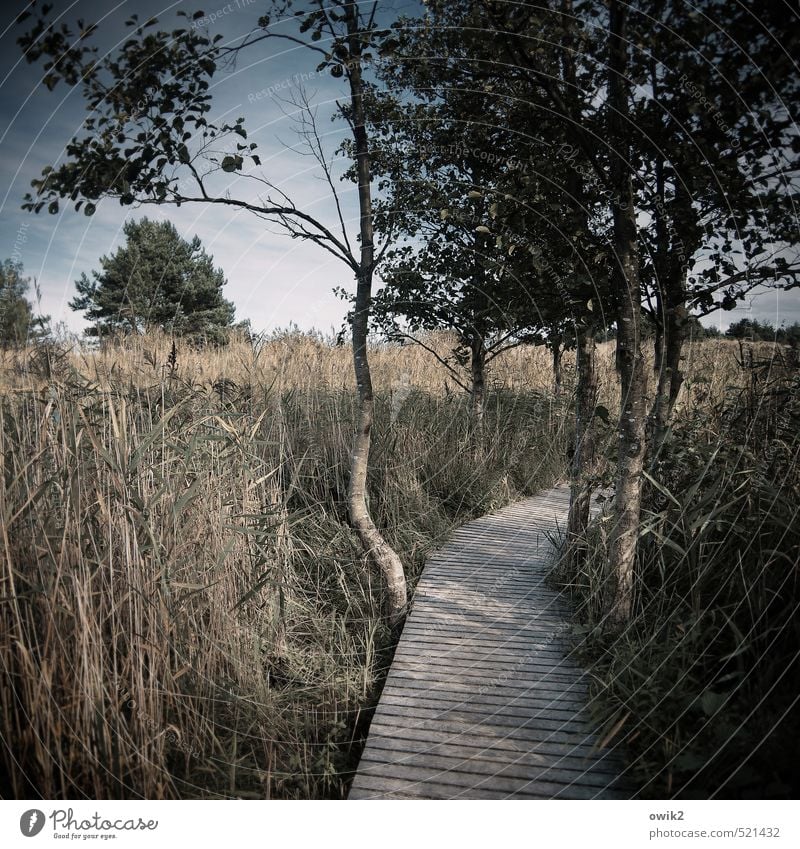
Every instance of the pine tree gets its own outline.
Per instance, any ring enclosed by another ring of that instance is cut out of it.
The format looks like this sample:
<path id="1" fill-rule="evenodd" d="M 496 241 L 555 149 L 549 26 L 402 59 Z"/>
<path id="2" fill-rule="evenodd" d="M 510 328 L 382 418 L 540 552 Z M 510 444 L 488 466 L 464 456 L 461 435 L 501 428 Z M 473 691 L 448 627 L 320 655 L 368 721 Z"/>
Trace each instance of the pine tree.
<path id="1" fill-rule="evenodd" d="M 189 336 L 219 343 L 225 339 L 225 329 L 231 326 L 234 315 L 234 306 L 222 297 L 222 290 L 226 282 L 222 270 L 214 267 L 212 258 L 205 252 L 196 236 L 190 241 L 182 239 L 172 223 L 144 219 L 129 222 L 123 227 L 128 242 L 111 256 L 100 258 L 101 271 L 93 271 L 91 279 L 84 273 L 76 284 L 78 295 L 69 303 L 72 309 L 85 312 L 94 325 L 87 331 L 88 335 L 101 336 L 116 332 L 141 332 L 157 327 L 179 336 Z"/>
<path id="2" fill-rule="evenodd" d="M 23 276 L 23 265 L 7 258 L 0 266 L 0 348 L 18 347 L 41 337 L 47 332 L 49 317 L 35 315 L 31 304 L 26 297 L 31 281 Z"/>

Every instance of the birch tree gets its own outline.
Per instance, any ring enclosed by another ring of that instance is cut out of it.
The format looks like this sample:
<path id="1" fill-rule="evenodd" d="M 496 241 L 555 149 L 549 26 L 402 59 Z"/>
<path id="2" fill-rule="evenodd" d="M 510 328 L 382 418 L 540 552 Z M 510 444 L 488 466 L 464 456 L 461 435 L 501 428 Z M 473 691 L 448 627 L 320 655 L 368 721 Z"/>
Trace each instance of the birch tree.
<path id="1" fill-rule="evenodd" d="M 67 143 L 65 162 L 46 168 L 24 203 L 26 209 L 56 213 L 64 200 L 91 216 L 102 198 L 114 198 L 124 206 L 206 204 L 247 211 L 282 228 L 288 235 L 313 243 L 342 261 L 355 278 L 355 307 L 352 319 L 353 362 L 358 394 L 358 413 L 351 454 L 348 502 L 350 521 L 366 552 L 383 577 L 387 598 L 387 615 L 392 624 L 402 620 L 408 599 L 403 565 L 372 520 L 367 504 L 366 481 L 374 413 L 374 396 L 367 349 L 367 336 L 374 274 L 385 246 L 374 244 L 371 156 L 365 100 L 367 66 L 392 32 L 377 25 L 377 3 L 275 0 L 253 30 L 226 47 L 202 28 L 203 12 L 184 16 L 184 25 L 171 31 L 159 30 L 156 18 L 141 23 L 135 15 L 129 19 L 130 36 L 116 53 L 102 56 L 92 41 L 97 27 L 79 19 L 75 28 L 50 20 L 51 6 L 33 4 L 20 20 L 33 17 L 33 26 L 18 40 L 28 61 L 44 63 L 43 83 L 51 89 L 60 83 L 81 88 L 88 113 L 79 136 Z M 263 172 L 256 142 L 249 141 L 243 118 L 221 123 L 210 122 L 210 83 L 226 66 L 244 54 L 264 53 L 265 44 L 279 39 L 304 48 L 316 63 L 316 73 L 328 72 L 346 87 L 341 110 L 351 133 L 359 212 L 357 233 L 348 233 L 341 201 L 326 156 L 312 123 L 305 137 L 324 174 L 337 209 L 337 224 L 331 225 L 296 205 L 288 194 Z M 233 184 L 243 192 L 236 197 L 217 179 L 226 173 L 242 177 Z"/>

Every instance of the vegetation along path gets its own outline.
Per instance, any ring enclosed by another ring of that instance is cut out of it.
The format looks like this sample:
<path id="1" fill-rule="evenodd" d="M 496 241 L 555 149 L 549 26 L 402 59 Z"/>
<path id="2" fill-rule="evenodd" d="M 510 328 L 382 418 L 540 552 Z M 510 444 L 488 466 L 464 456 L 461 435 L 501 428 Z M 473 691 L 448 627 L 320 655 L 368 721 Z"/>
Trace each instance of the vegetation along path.
<path id="1" fill-rule="evenodd" d="M 569 503 L 569 488 L 559 486 L 463 526 L 427 562 L 370 729 L 368 739 L 349 798 L 621 798 L 629 795 L 620 777 L 621 760 L 617 751 L 599 747 L 600 735 L 588 708 L 588 675 L 571 656 L 567 632 L 568 603 L 544 582 L 554 554 L 553 535 L 565 526 Z"/>

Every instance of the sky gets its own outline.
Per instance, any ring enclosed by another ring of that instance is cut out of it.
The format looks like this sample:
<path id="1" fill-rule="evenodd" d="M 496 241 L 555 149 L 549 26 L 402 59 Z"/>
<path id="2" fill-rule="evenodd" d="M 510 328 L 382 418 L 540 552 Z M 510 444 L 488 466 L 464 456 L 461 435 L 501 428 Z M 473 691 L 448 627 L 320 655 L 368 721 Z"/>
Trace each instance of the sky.
<path id="1" fill-rule="evenodd" d="M 352 273 L 343 263 L 315 245 L 285 235 L 248 212 L 206 205 L 121 207 L 115 199 L 102 200 L 91 218 L 62 203 L 59 214 L 31 214 L 20 209 L 23 197 L 44 166 L 57 163 L 87 115 L 79 91 L 70 91 L 62 84 L 50 93 L 41 83 L 42 67 L 26 63 L 15 40 L 21 31 L 12 21 L 27 4 L 22 0 L 4 0 L 5 18 L 0 27 L 0 220 L 0 257 L 22 261 L 26 275 L 35 278 L 41 291 L 41 311 L 73 332 L 86 327 L 81 315 L 68 308 L 79 276 L 99 267 L 99 257 L 113 253 L 123 242 L 122 226 L 128 217 L 170 220 L 187 240 L 196 234 L 228 280 L 224 295 L 235 304 L 237 320 L 249 319 L 255 331 L 272 331 L 295 324 L 302 329 L 339 330 L 348 306 L 332 292 L 334 287 L 353 288 Z M 258 144 L 263 174 L 289 194 L 298 205 L 333 225 L 336 219 L 329 189 L 315 163 L 299 150 L 288 100 L 304 86 L 315 108 L 326 147 L 331 153 L 345 135 L 346 125 L 330 121 L 336 99 L 345 95 L 344 82 L 315 72 L 316 60 L 302 48 L 278 41 L 254 52 L 216 78 L 212 90 L 212 121 L 244 117 L 249 140 Z M 175 16 L 177 10 L 205 12 L 209 32 L 229 40 L 250 31 L 265 8 L 258 0 L 215 0 L 214 4 L 135 0 L 56 0 L 56 7 L 70 23 L 80 18 L 100 24 L 98 44 L 110 51 L 128 35 L 124 22 L 134 12 L 143 20 L 155 16 L 166 30 L 182 24 Z M 748 300 L 734 312 L 719 313 L 704 322 L 722 327 L 744 316 L 779 324 L 800 320 L 800 292 L 763 294 Z M 357 229 L 355 186 L 338 180 L 346 223 L 352 235 Z M 413 0 L 382 0 L 384 14 L 414 13 L 418 6 Z M 219 187 L 237 197 L 254 189 L 233 173 Z"/>
<path id="2" fill-rule="evenodd" d="M 42 294 L 41 312 L 77 331 L 86 326 L 80 315 L 68 307 L 80 274 L 99 268 L 99 257 L 110 254 L 125 242 L 121 228 L 128 217 L 170 220 L 185 239 L 197 234 L 228 280 L 224 295 L 235 303 L 237 320 L 249 318 L 255 330 L 274 330 L 296 324 L 302 329 L 339 330 L 349 306 L 333 293 L 333 287 L 353 288 L 352 272 L 340 261 L 314 245 L 290 238 L 251 213 L 204 205 L 123 207 L 114 199 L 102 200 L 91 218 L 62 203 L 58 215 L 28 213 L 20 208 L 25 194 L 44 166 L 58 162 L 70 138 L 79 133 L 86 113 L 79 91 L 69 91 L 62 83 L 51 93 L 40 83 L 42 68 L 26 63 L 15 40 L 22 29 L 11 22 L 27 3 L 5 0 L 6 22 L 0 36 L 0 190 L 0 257 L 22 261 L 26 275 L 36 279 Z M 337 99 L 345 93 L 341 81 L 316 72 L 317 60 L 305 50 L 279 41 L 221 74 L 212 87 L 212 121 L 245 118 L 249 141 L 257 142 L 264 175 L 289 193 L 298 205 L 330 223 L 335 219 L 329 191 L 320 171 L 299 151 L 288 100 L 304 86 L 316 109 L 327 148 L 332 152 L 344 136 L 346 125 L 329 121 Z M 216 5 L 148 0 L 77 0 L 71 3 L 62 0 L 56 4 L 67 22 L 82 18 L 99 24 L 99 45 L 110 50 L 129 32 L 123 23 L 134 12 L 143 21 L 154 15 L 166 30 L 184 23 L 175 17 L 176 10 L 205 11 L 209 33 L 228 39 L 248 33 L 265 7 L 257 0 L 215 0 Z M 357 227 L 356 198 L 352 183 L 337 183 L 351 235 Z M 225 175 L 229 184 L 219 187 L 240 197 L 239 175 Z M 398 0 L 383 5 L 401 12 L 411 5 Z"/>

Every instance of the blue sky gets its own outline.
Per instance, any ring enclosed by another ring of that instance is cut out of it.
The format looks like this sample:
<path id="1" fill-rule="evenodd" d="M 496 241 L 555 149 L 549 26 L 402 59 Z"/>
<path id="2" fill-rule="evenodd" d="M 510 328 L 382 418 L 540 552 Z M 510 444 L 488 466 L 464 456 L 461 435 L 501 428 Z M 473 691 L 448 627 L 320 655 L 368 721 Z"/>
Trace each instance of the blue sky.
<path id="1" fill-rule="evenodd" d="M 0 164 L 4 178 L 0 187 L 0 258 L 12 257 L 23 262 L 26 274 L 36 278 L 42 291 L 42 310 L 76 330 L 85 326 L 79 314 L 69 309 L 68 302 L 74 295 L 74 280 L 99 265 L 99 256 L 112 253 L 122 242 L 122 228 L 127 216 L 170 219 L 185 238 L 197 234 L 228 280 L 226 295 L 237 307 L 237 319 L 250 318 L 255 329 L 276 329 L 294 322 L 302 328 L 338 329 L 348 308 L 332 291 L 334 286 L 352 287 L 352 275 L 344 264 L 314 245 L 291 239 L 252 214 L 203 205 L 149 207 L 141 209 L 120 206 L 116 200 L 103 200 L 92 218 L 64 205 L 57 215 L 26 213 L 20 206 L 33 178 L 63 155 L 65 144 L 77 133 L 86 114 L 80 95 L 61 85 L 51 92 L 40 84 L 41 68 L 25 63 L 15 40 L 20 31 L 9 24 L 0 36 Z M 318 61 L 302 48 L 279 42 L 262 51 L 255 51 L 235 68 L 219 76 L 212 89 L 212 121 L 245 117 L 250 140 L 258 143 L 264 174 L 285 189 L 300 206 L 331 222 L 334 213 L 328 189 L 308 157 L 286 147 L 298 144 L 286 101 L 304 85 L 319 111 L 319 123 L 329 150 L 334 151 L 347 127 L 329 121 L 336 98 L 345 94 L 341 82 L 314 71 Z M 222 33 L 225 39 L 247 33 L 264 9 L 257 0 L 216 0 L 216 5 L 159 2 L 152 0 L 61 3 L 65 21 L 81 18 L 99 23 L 102 48 L 112 48 L 128 31 L 123 22 L 134 12 L 143 20 L 155 15 L 167 30 L 177 24 L 174 12 L 204 10 L 211 34 Z M 348 226 L 357 225 L 355 194 L 350 182 L 339 184 Z M 231 193 L 240 197 L 239 175 L 226 175 Z M 14 0 L 5 18 L 11 21 L 27 4 Z M 400 10 L 410 6 L 399 0 L 384 5 Z"/>
<path id="2" fill-rule="evenodd" d="M 86 113 L 79 93 L 60 86 L 52 93 L 39 83 L 42 72 L 38 65 L 27 65 L 15 40 L 19 31 L 10 22 L 26 4 L 20 0 L 6 0 L 6 27 L 0 34 L 0 165 L 4 179 L 0 185 L 0 259 L 10 256 L 23 262 L 27 275 L 37 278 L 42 294 L 42 311 L 76 331 L 85 326 L 80 315 L 67 308 L 77 277 L 98 267 L 100 256 L 111 253 L 121 244 L 122 226 L 128 216 L 170 219 L 187 239 L 196 233 L 229 280 L 225 295 L 235 303 L 238 319 L 249 318 L 256 330 L 271 330 L 295 323 L 302 328 L 339 329 L 347 306 L 332 293 L 333 286 L 352 288 L 352 275 L 342 263 L 314 245 L 289 238 L 250 213 L 203 205 L 149 207 L 141 209 L 120 206 L 115 200 L 102 201 L 92 218 L 65 207 L 56 215 L 26 213 L 20 206 L 33 178 L 63 155 L 65 144 L 79 132 Z M 213 86 L 212 120 L 245 117 L 250 140 L 258 143 L 264 174 L 288 192 L 299 205 L 329 223 L 335 219 L 329 191 L 310 159 L 289 147 L 298 145 L 286 101 L 304 84 L 319 112 L 319 124 L 329 151 L 335 149 L 346 128 L 329 120 L 336 99 L 344 94 L 343 82 L 313 72 L 317 61 L 301 48 L 277 41 L 220 76 Z M 116 0 L 62 0 L 56 4 L 70 23 L 80 17 L 100 24 L 100 45 L 109 50 L 128 33 L 124 21 L 134 12 L 143 20 L 155 15 L 165 28 L 172 28 L 177 9 L 205 11 L 212 34 L 220 33 L 227 39 L 248 32 L 264 9 L 259 0 L 215 0 L 215 4 Z M 744 315 L 779 323 L 800 320 L 800 293 L 766 293 L 730 313 L 719 314 L 710 321 L 725 327 L 728 322 Z M 340 183 L 345 216 L 352 233 L 356 223 L 355 193 L 351 183 Z M 413 13 L 417 5 L 411 0 L 385 0 L 384 9 Z M 232 195 L 242 195 L 241 175 L 226 175 Z"/>

